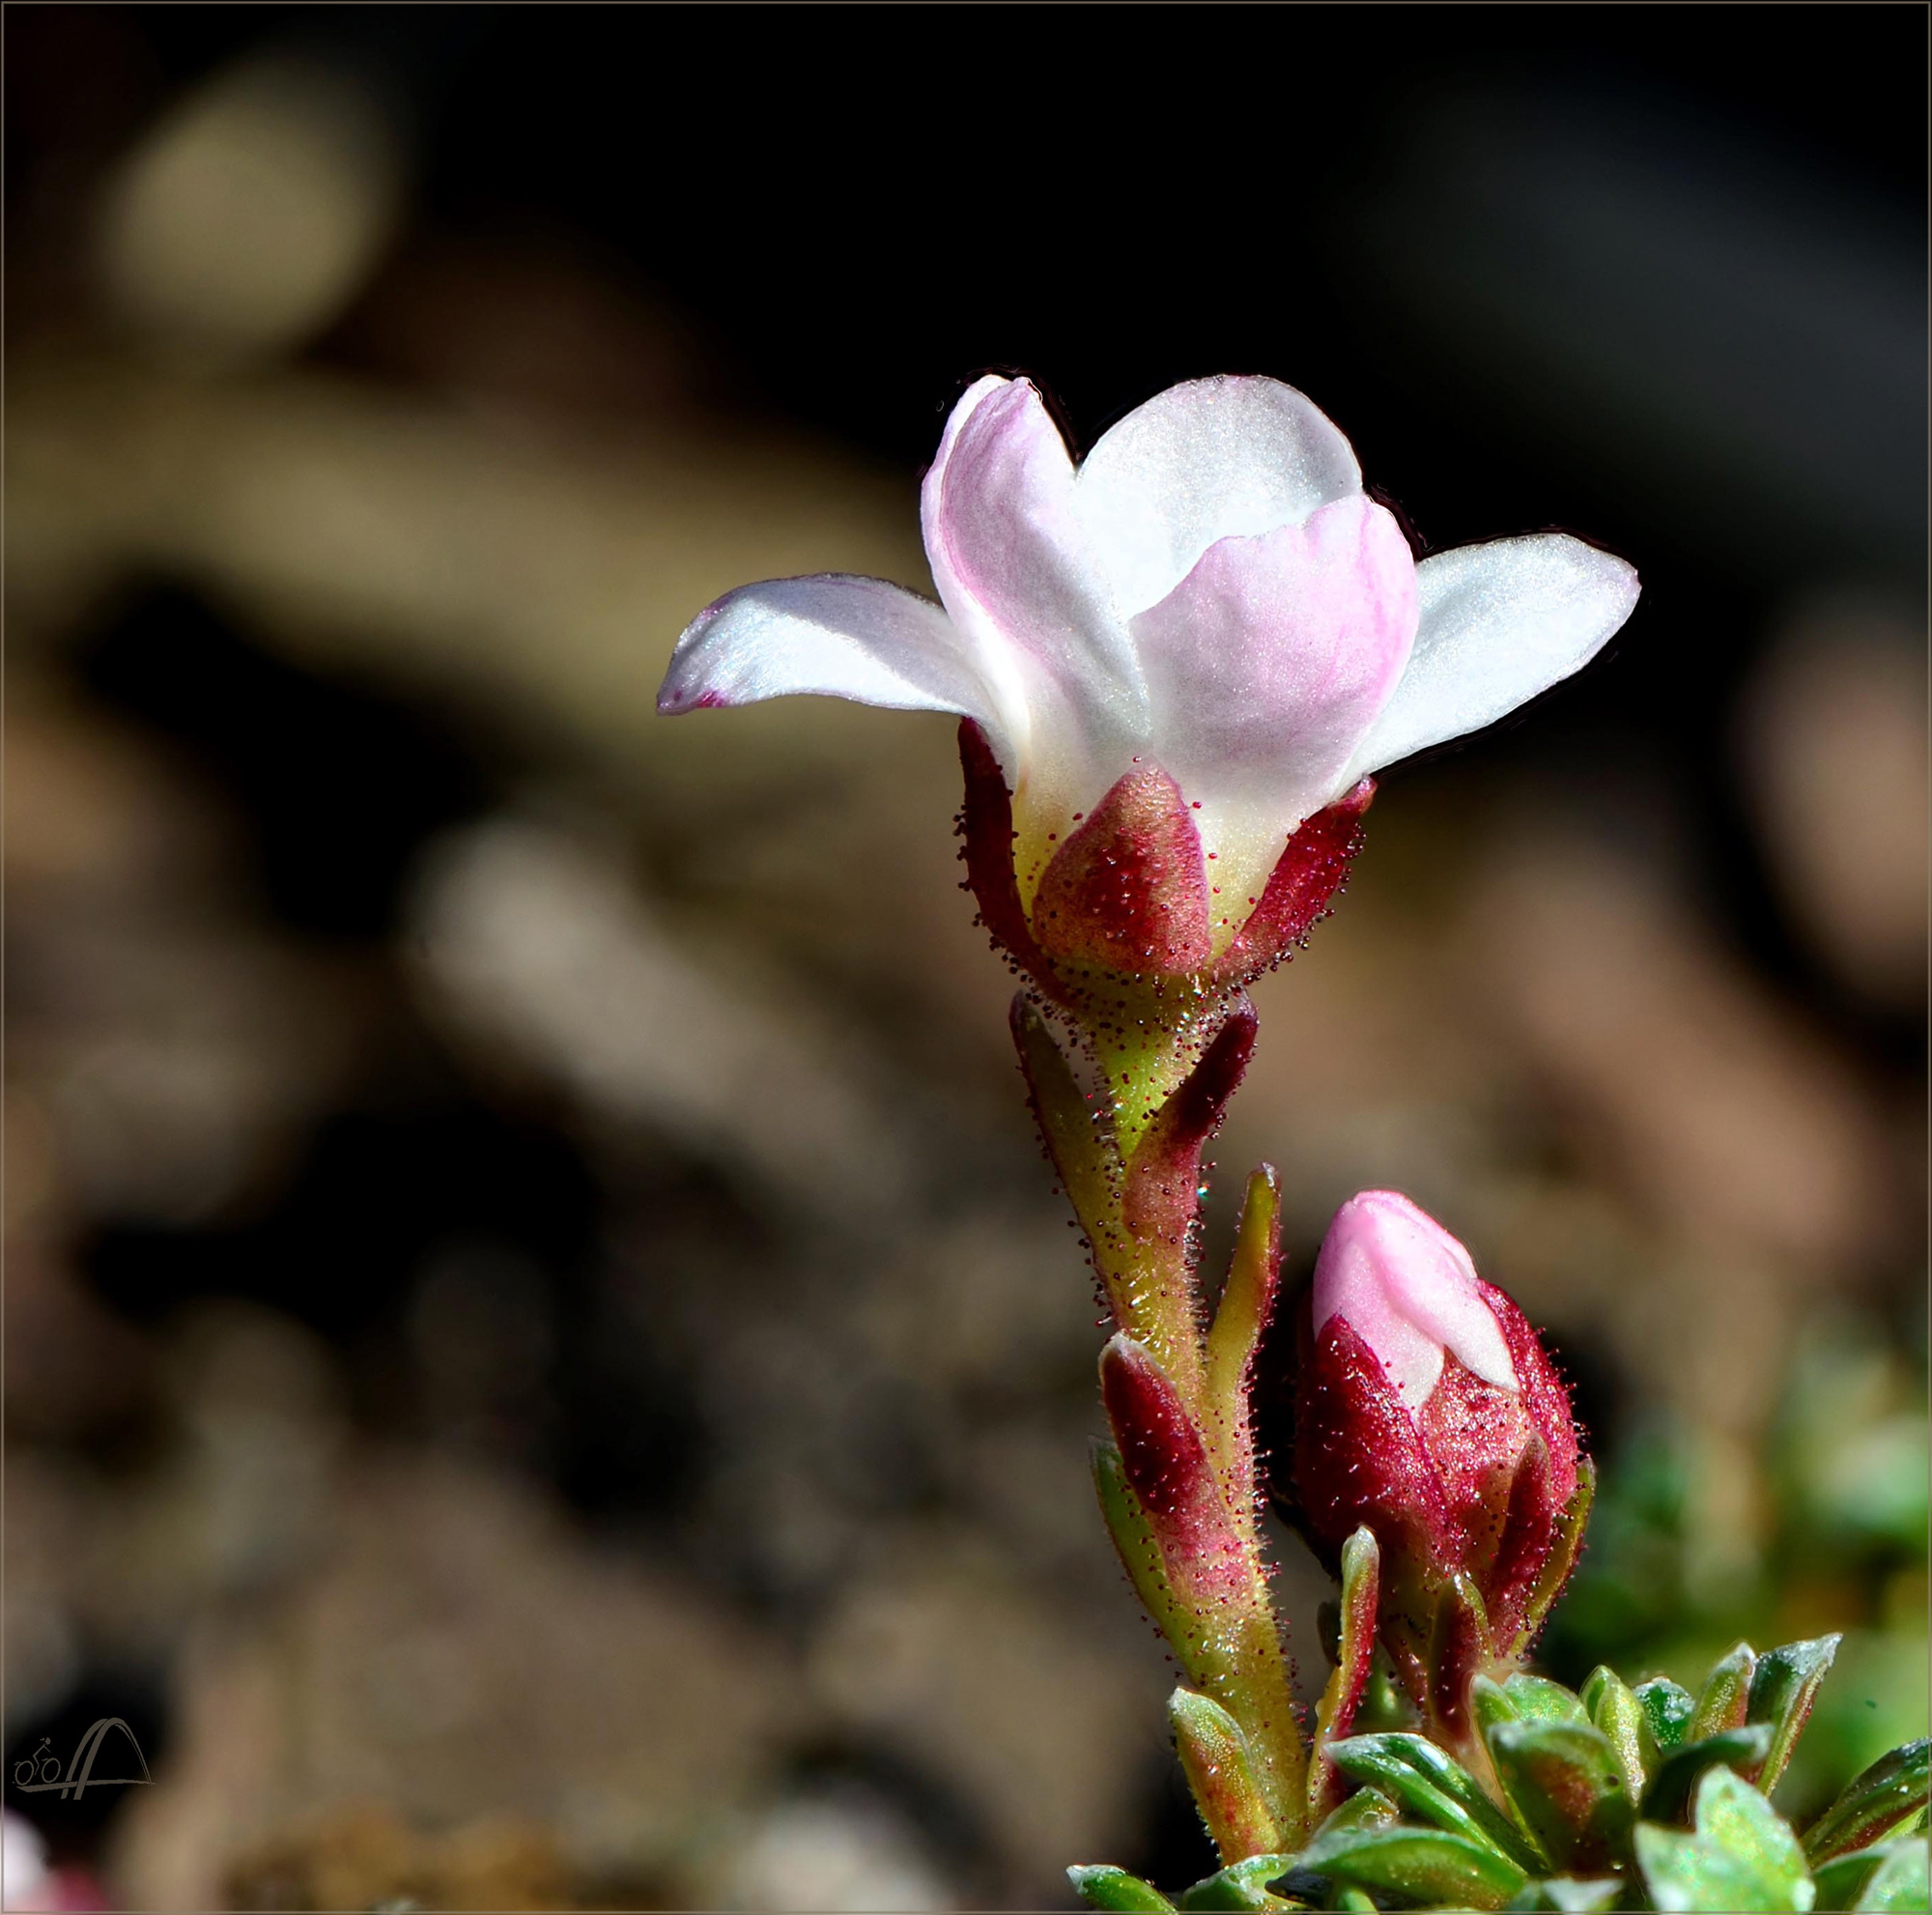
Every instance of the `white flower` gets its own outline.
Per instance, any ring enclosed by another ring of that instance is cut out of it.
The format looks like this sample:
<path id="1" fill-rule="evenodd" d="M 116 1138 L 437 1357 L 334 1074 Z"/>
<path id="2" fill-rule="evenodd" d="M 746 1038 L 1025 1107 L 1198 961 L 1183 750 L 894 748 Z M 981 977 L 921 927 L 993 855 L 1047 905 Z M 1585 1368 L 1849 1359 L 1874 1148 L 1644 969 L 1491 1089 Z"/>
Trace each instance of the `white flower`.
<path id="1" fill-rule="evenodd" d="M 666 714 L 810 692 L 888 707 L 955 712 L 982 728 L 1013 794 L 1019 895 L 1029 907 L 1054 848 L 1133 766 L 1157 766 L 1179 786 L 1227 898 L 1258 898 L 1291 833 L 1371 771 L 1488 724 L 1585 665 L 1628 617 L 1639 590 L 1631 565 L 1568 534 L 1529 534 L 1431 555 L 1418 564 L 1391 513 L 1367 496 L 1348 440 L 1303 394 L 1267 377 L 1217 377 L 1172 386 L 1111 428 L 1077 468 L 1032 384 L 987 376 L 955 405 L 922 493 L 923 530 L 940 605 L 877 580 L 828 574 L 744 586 L 705 609 L 679 639 L 658 702 Z M 1236 933 L 1246 906 L 1217 924 L 1217 947 Z"/>

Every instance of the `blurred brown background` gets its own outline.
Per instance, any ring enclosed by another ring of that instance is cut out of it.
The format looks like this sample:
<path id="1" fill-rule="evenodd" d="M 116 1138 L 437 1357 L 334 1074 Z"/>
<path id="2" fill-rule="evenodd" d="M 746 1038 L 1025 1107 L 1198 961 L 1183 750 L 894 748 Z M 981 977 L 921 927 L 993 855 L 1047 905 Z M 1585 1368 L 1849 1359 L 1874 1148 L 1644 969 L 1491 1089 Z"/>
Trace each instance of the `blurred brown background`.
<path id="1" fill-rule="evenodd" d="M 955 882 L 950 727 L 812 700 L 660 724 L 652 696 L 683 620 L 729 586 L 790 571 L 850 569 L 924 585 L 914 487 L 952 396 L 989 364 L 1039 377 L 1081 440 L 1179 377 L 1258 369 L 1305 387 L 1431 543 L 1564 524 L 1631 556 L 1647 595 L 1608 656 L 1507 729 L 1386 777 L 1354 883 L 1307 954 L 1261 987 L 1264 1048 L 1221 1147 L 1216 1229 L 1253 1158 L 1282 1166 L 1298 1273 L 1342 1197 L 1387 1183 L 1434 1209 L 1554 1338 L 1610 1479 L 1586 1567 L 1544 1650 L 1556 1672 L 1685 1670 L 1733 1637 L 1852 1632 L 1791 1800 L 1925 1724 L 1925 14 L 1918 8 L 1011 11 L 8 7 L 6 1763 L 120 1715 L 142 1740 L 154 1786 L 8 1798 L 86 1906 L 1065 1906 L 1064 1863 L 1109 1858 L 1183 1881 L 1206 1853 L 1163 1739 L 1166 1670 L 1091 1509 L 1093 1300 L 1021 1109 L 995 962 Z M 1320 1577 L 1286 1544 L 1281 1583 L 1309 1683 Z"/>

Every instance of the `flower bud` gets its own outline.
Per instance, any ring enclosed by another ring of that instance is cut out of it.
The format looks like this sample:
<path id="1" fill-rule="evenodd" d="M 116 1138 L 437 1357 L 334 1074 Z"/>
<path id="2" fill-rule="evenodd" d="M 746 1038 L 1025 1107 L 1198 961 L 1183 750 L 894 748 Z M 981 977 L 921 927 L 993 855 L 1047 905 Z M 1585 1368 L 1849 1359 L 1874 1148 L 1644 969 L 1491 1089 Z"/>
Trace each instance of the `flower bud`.
<path id="1" fill-rule="evenodd" d="M 1373 1530 L 1385 1561 L 1382 1636 L 1414 1688 L 1452 1634 L 1438 1611 L 1451 1592 L 1476 1632 L 1479 1661 L 1513 1661 L 1548 1606 L 1575 1539 L 1569 1516 L 1578 1484 L 1579 1447 L 1567 1392 L 1523 1315 L 1507 1296 L 1479 1278 L 1466 1249 L 1405 1196 L 1373 1190 L 1345 1203 L 1330 1227 L 1298 1317 L 1291 1458 L 1276 1456 L 1276 1489 L 1315 1546 L 1333 1560 L 1358 1524 Z"/>

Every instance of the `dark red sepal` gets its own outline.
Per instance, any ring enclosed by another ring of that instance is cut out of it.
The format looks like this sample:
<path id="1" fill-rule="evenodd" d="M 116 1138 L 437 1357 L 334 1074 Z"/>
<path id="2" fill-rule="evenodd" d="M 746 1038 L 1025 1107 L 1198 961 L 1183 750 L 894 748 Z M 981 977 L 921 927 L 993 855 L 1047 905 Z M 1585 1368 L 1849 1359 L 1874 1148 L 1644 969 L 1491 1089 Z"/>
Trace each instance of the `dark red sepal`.
<path id="1" fill-rule="evenodd" d="M 1536 1439 L 1535 1427 L 1521 1394 L 1481 1379 L 1451 1353 L 1445 1351 L 1439 1379 L 1415 1418 L 1438 1485 L 1447 1525 L 1446 1537 L 1454 1538 L 1454 1557 L 1440 1567 L 1468 1569 L 1488 1596 L 1488 1569 L 1495 1559 L 1515 1477 L 1526 1449 Z"/>
<path id="2" fill-rule="evenodd" d="M 1444 1504 L 1440 1484 L 1416 1424 L 1365 1341 L 1342 1316 L 1333 1316 L 1314 1335 L 1308 1294 L 1297 1300 L 1299 1354 L 1295 1389 L 1292 1488 L 1276 1483 L 1274 1494 L 1292 1506 L 1303 1531 L 1325 1562 L 1337 1563 L 1342 1543 L 1363 1523 L 1376 1532 L 1384 1557 L 1451 1569 L 1461 1564 L 1461 1537 Z"/>
<path id="3" fill-rule="evenodd" d="M 1050 965 L 1033 935 L 1018 892 L 1014 867 L 1011 797 L 999 764 L 980 727 L 970 719 L 960 721 L 958 740 L 964 782 L 962 823 L 968 882 L 978 903 L 981 923 L 996 941 L 1043 990 L 1058 998 L 1061 994 Z"/>
<path id="4" fill-rule="evenodd" d="M 1505 1505 L 1494 1558 L 1481 1575 L 1495 1643 L 1509 1644 L 1526 1627 L 1535 1626 L 1528 1611 L 1546 1579 L 1545 1572 L 1561 1541 L 1566 1513 L 1577 1488 L 1580 1444 L 1568 1393 L 1528 1320 L 1507 1293 L 1484 1283 L 1482 1290 L 1502 1330 L 1521 1389 L 1521 1404 L 1533 1433 L 1525 1444 Z"/>
<path id="5" fill-rule="evenodd" d="M 1375 780 L 1366 777 L 1334 804 L 1305 819 L 1289 840 L 1253 911 L 1212 969 L 1214 982 L 1233 983 L 1249 980 L 1282 959 L 1328 911 L 1363 841 L 1362 817 L 1375 797 Z"/>
<path id="6" fill-rule="evenodd" d="M 1128 1482 L 1161 1548 L 1167 1578 L 1185 1603 L 1207 1613 L 1245 1592 L 1250 1579 L 1244 1546 L 1196 1426 L 1167 1373 L 1144 1346 L 1119 1333 L 1104 1348 L 1099 1364 L 1102 1399 Z"/>
<path id="7" fill-rule="evenodd" d="M 1174 780 L 1155 766 L 1138 766 L 1114 784 L 1090 817 L 1063 843 L 1043 874 L 1033 907 L 1032 929 L 1039 945 L 1057 958 L 1124 973 L 1191 974 L 1206 968 L 1212 957 L 1205 854 L 1193 817 Z"/>
<path id="8" fill-rule="evenodd" d="M 1254 1008 L 1243 993 L 1191 1072 L 1169 1097 L 1139 1142 L 1127 1165 L 1122 1193 L 1122 1218 L 1129 1232 L 1141 1242 L 1157 1240 L 1185 1254 L 1198 1213 L 1202 1152 L 1216 1129 L 1252 1055 L 1259 1026 Z"/>
<path id="9" fill-rule="evenodd" d="M 1540 1437 L 1531 1440 L 1513 1481 L 1496 1554 L 1484 1581 L 1494 1640 L 1500 1645 L 1512 1644 L 1523 1631 L 1527 1609 L 1554 1547 L 1567 1498 L 1555 1495 L 1555 1474 L 1548 1446 Z"/>

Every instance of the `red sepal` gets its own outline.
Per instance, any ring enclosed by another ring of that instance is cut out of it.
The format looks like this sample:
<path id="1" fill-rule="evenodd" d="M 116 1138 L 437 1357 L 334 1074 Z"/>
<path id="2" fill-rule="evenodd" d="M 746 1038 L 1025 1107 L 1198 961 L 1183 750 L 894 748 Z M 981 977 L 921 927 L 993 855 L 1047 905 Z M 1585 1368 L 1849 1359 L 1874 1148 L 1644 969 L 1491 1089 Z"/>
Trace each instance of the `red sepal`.
<path id="1" fill-rule="evenodd" d="M 979 905 L 981 923 L 995 940 L 1041 988 L 1058 999 L 1062 994 L 1049 963 L 1033 935 L 1018 893 L 1013 855 L 1014 833 L 1010 794 L 999 764 L 980 727 L 970 719 L 960 721 L 958 740 L 964 782 L 964 801 L 961 823 L 969 885 Z"/>
<path id="2" fill-rule="evenodd" d="M 1189 1075 L 1167 1099 L 1136 1148 L 1126 1168 L 1122 1212 L 1126 1228 L 1140 1241 L 1158 1240 L 1184 1253 L 1198 1215 L 1202 1151 L 1220 1124 L 1226 1105 L 1241 1080 L 1255 1045 L 1259 1022 L 1251 1003 L 1241 996 Z"/>
<path id="3" fill-rule="evenodd" d="M 1046 869 L 1034 903 L 1032 925 L 1037 943 L 1056 958 L 1125 973 L 1195 974 L 1209 964 L 1211 950 L 1205 855 L 1197 827 L 1175 781 L 1155 766 L 1139 766 L 1115 783 L 1092 815 L 1061 846 Z"/>
<path id="4" fill-rule="evenodd" d="M 1246 1597 L 1252 1581 L 1244 1545 L 1199 1434 L 1170 1377 L 1145 1346 L 1118 1333 L 1104 1347 L 1100 1360 L 1101 1395 L 1127 1479 L 1159 1544 L 1168 1580 L 1186 1605 L 1198 1613 Z"/>
<path id="5" fill-rule="evenodd" d="M 1362 818 L 1375 797 L 1375 780 L 1366 777 L 1334 804 L 1307 818 L 1291 836 L 1254 909 L 1213 967 L 1215 982 L 1244 982 L 1280 961 L 1328 911 L 1363 841 Z"/>
<path id="6" fill-rule="evenodd" d="M 1530 1619 L 1526 1612 L 1558 1543 L 1568 1506 L 1577 1487 L 1580 1444 L 1568 1393 L 1529 1322 L 1507 1294 L 1485 1283 L 1482 1290 L 1503 1332 L 1521 1388 L 1521 1405 L 1532 1429 L 1510 1489 L 1494 1556 L 1482 1577 L 1493 1638 L 1499 1643 L 1510 1643 Z"/>
<path id="7" fill-rule="evenodd" d="M 1366 1524 L 1377 1535 L 1386 1563 L 1391 1557 L 1424 1564 L 1441 1561 L 1445 1570 L 1460 1566 L 1461 1537 L 1448 1513 L 1435 1470 L 1416 1424 L 1364 1340 L 1343 1317 L 1333 1315 L 1314 1336 L 1307 1293 L 1298 1303 L 1300 1355 L 1295 1385 L 1293 1499 L 1301 1527 L 1331 1566 L 1338 1560 L 1341 1545 L 1358 1525 Z"/>

